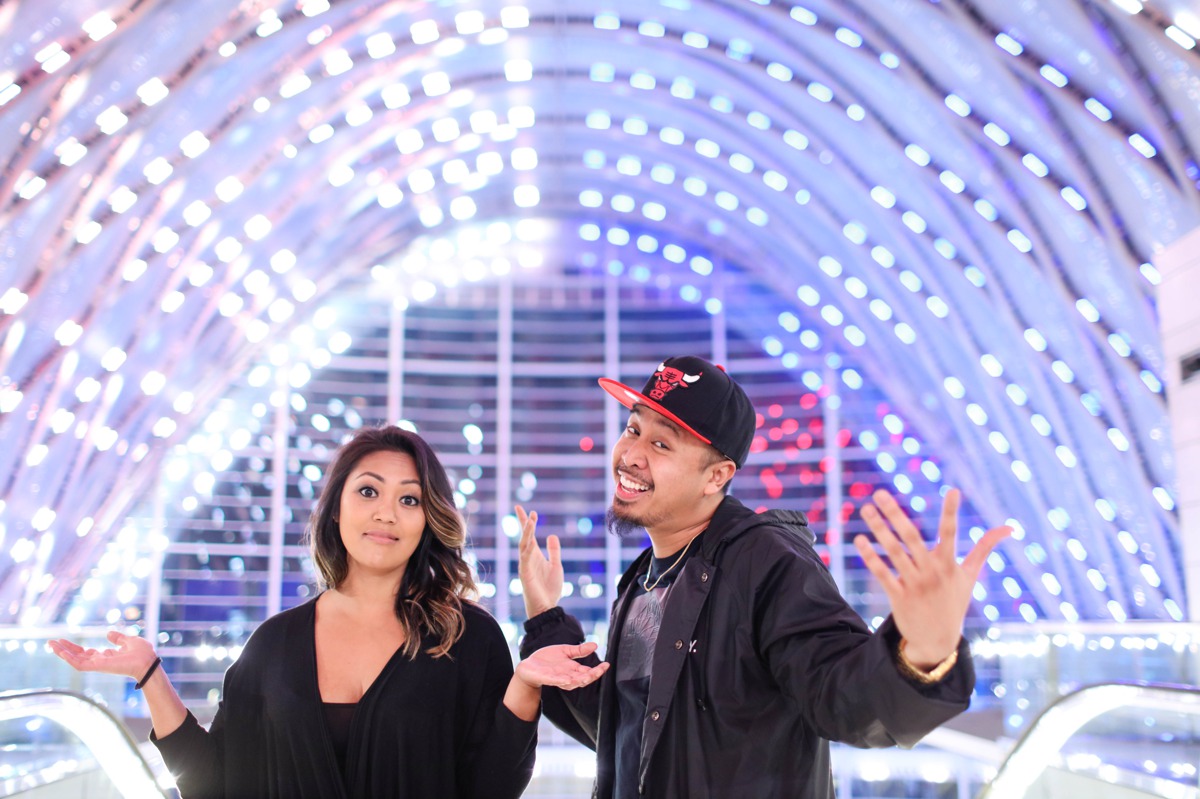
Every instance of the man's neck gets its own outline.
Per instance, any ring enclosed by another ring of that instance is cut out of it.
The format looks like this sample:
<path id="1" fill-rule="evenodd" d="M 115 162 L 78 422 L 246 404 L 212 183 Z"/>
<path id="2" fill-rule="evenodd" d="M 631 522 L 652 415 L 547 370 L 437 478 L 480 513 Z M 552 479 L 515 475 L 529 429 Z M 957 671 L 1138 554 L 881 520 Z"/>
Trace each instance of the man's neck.
<path id="1" fill-rule="evenodd" d="M 654 556 L 660 558 L 669 556 L 680 551 L 708 527 L 715 512 L 716 504 L 704 512 L 694 517 L 682 526 L 675 524 L 667 524 L 657 525 L 652 529 L 646 529 L 651 540 Z"/>

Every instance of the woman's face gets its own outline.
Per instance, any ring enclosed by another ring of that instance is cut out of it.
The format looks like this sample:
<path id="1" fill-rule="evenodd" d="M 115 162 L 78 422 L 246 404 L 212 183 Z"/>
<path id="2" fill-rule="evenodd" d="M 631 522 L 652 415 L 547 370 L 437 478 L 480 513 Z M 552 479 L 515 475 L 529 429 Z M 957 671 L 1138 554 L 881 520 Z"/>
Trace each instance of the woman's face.
<path id="1" fill-rule="evenodd" d="M 393 575 L 398 586 L 410 559 L 420 542 L 426 522 L 420 481 L 414 459 L 408 454 L 383 449 L 364 456 L 353 467 L 341 492 L 338 517 L 340 536 L 347 553 L 347 578 L 371 575 L 382 576 Z"/>

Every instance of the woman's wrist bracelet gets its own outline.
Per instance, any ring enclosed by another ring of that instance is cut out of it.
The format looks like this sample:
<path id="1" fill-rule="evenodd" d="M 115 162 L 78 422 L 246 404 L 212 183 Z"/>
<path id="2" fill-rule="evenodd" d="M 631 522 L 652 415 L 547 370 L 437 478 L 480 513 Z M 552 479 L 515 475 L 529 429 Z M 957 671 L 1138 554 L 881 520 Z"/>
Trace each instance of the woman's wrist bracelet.
<path id="1" fill-rule="evenodd" d="M 162 662 L 162 657 L 156 657 L 156 658 L 140 681 L 135 684 L 134 688 L 139 690 L 143 688 L 143 687 L 159 667 Z"/>

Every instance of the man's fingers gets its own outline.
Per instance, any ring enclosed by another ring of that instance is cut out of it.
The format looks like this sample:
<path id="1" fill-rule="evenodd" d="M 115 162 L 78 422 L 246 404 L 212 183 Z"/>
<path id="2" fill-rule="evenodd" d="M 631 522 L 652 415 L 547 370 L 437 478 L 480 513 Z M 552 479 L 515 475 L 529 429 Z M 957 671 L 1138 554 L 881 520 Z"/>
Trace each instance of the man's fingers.
<path id="1" fill-rule="evenodd" d="M 531 513 L 527 513 L 522 506 L 516 505 L 516 510 L 519 523 L 521 526 L 521 534 L 519 542 L 519 551 L 523 554 L 530 554 L 532 550 L 537 548 L 536 529 L 537 517 L 536 512 Z"/>
<path id="2" fill-rule="evenodd" d="M 891 493 L 881 489 L 873 493 L 872 498 L 876 507 L 890 525 L 896 536 L 903 542 L 913 562 L 918 564 L 929 550 L 920 532 Z"/>
<path id="3" fill-rule="evenodd" d="M 873 534 L 877 543 L 881 546 L 891 560 L 892 568 L 903 577 L 911 577 L 915 575 L 916 567 L 910 555 L 875 505 L 868 504 L 861 509 L 860 514 Z"/>
<path id="4" fill-rule="evenodd" d="M 961 501 L 961 492 L 957 489 L 951 489 L 946 495 L 943 503 L 939 520 L 937 550 L 952 559 L 955 555 L 957 546 L 958 522 L 958 512 Z"/>
<path id="5" fill-rule="evenodd" d="M 1010 536 L 1014 530 L 1006 525 L 988 530 L 975 545 L 962 562 L 962 568 L 965 574 L 970 577 L 972 582 L 976 580 L 987 558 L 998 544 Z"/>
<path id="6" fill-rule="evenodd" d="M 896 576 L 874 549 L 866 536 L 860 534 L 855 537 L 853 542 L 858 553 L 870 572 L 878 579 L 888 596 L 892 597 L 901 587 Z"/>

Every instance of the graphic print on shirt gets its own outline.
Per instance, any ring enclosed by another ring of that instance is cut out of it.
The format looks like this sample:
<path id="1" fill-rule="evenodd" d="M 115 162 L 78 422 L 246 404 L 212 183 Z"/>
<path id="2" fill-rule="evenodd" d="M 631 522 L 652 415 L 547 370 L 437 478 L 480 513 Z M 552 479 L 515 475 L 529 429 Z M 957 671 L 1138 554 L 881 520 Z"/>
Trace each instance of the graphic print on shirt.
<path id="1" fill-rule="evenodd" d="M 619 709 L 616 736 L 617 753 L 616 762 L 615 799 L 637 796 L 637 773 L 641 755 L 643 724 L 647 706 L 655 645 L 663 619 L 663 612 L 669 590 L 668 584 L 637 595 L 632 601 L 624 623 L 616 665 L 616 674 Z"/>

